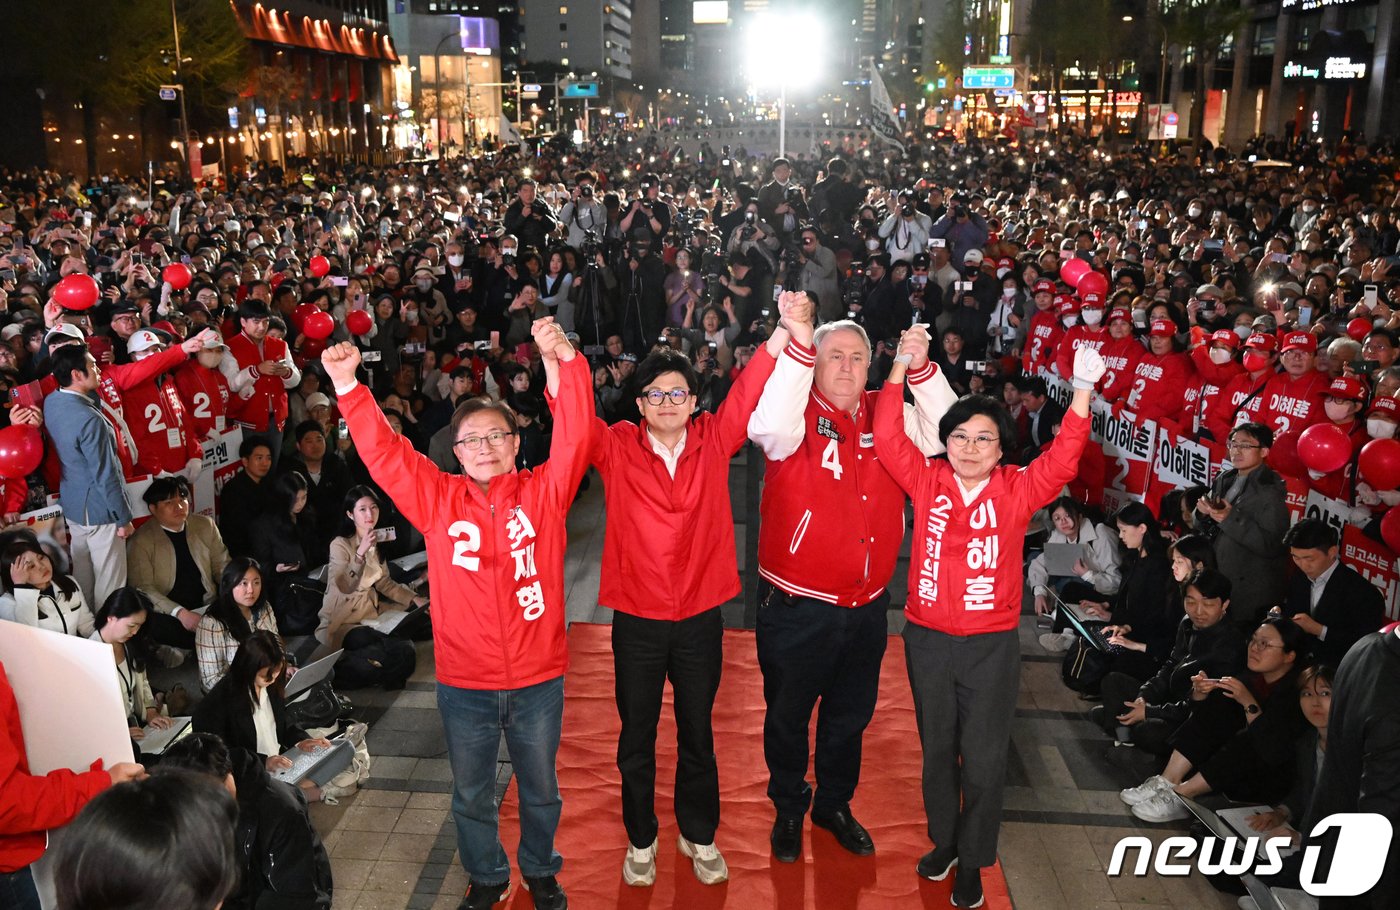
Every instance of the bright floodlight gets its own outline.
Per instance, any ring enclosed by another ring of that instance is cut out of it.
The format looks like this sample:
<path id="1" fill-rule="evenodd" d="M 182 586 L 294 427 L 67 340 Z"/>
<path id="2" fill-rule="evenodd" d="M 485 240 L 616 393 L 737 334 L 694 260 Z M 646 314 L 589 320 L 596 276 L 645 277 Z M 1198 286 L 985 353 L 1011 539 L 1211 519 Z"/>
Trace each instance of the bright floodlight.
<path id="1" fill-rule="evenodd" d="M 745 63 L 745 72 L 751 84 L 757 87 L 795 86 L 801 82 L 811 83 L 813 76 L 813 67 L 823 58 L 825 30 L 822 21 L 814 14 L 794 12 L 782 15 L 763 13 L 751 20 L 747 27 Z"/>

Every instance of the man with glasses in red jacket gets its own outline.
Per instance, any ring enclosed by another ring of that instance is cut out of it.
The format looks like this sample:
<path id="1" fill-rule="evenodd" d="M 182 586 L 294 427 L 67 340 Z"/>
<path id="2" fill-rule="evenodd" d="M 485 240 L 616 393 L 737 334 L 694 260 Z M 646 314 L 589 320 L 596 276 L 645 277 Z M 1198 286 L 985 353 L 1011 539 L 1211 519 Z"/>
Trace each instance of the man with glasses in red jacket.
<path id="1" fill-rule="evenodd" d="M 375 481 L 426 539 L 438 696 L 454 781 L 452 808 L 459 854 L 471 884 L 461 908 L 484 910 L 504 900 L 510 891 L 510 864 L 499 838 L 494 790 L 499 742 L 504 735 L 520 794 L 521 836 L 518 859 L 525 886 L 539 910 L 563 910 L 568 902 L 555 877 L 563 863 L 553 844 L 562 806 L 555 765 L 561 730 L 564 674 L 567 663 L 563 559 L 566 515 L 587 466 L 593 406 L 591 372 L 551 317 L 534 321 L 532 332 L 546 372 L 547 390 L 554 398 L 554 431 L 549 461 L 532 471 L 515 471 L 520 441 L 514 414 L 502 404 L 474 398 L 457 408 L 450 425 L 463 475 L 447 475 L 393 431 L 369 391 L 355 379 L 361 353 L 349 342 L 327 349 L 322 358 L 358 453 Z"/>

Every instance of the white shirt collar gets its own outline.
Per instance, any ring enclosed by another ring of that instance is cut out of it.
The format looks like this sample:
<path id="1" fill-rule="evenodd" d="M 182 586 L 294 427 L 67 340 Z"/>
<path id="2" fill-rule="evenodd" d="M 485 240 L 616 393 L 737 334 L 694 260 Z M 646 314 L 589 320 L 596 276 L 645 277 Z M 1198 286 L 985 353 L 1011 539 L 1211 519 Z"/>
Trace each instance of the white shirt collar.
<path id="1" fill-rule="evenodd" d="M 648 439 L 654 453 L 660 457 L 665 465 L 670 476 L 674 479 L 677 464 L 685 448 L 688 434 L 688 430 L 683 431 L 681 437 L 677 442 L 674 449 L 667 448 L 651 431 L 649 426 L 646 431 Z"/>
<path id="2" fill-rule="evenodd" d="M 962 496 L 963 502 L 965 506 L 971 505 L 988 485 L 991 477 L 988 477 L 971 489 L 965 488 L 960 480 L 954 479 L 954 482 Z"/>

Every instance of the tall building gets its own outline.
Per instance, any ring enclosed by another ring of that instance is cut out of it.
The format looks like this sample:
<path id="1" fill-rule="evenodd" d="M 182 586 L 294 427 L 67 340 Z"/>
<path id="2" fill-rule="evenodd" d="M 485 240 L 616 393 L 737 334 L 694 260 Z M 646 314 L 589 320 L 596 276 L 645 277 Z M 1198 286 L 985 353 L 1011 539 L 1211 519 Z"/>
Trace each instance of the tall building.
<path id="1" fill-rule="evenodd" d="M 523 36 L 522 55 L 529 61 L 548 61 L 577 72 L 596 72 L 627 80 L 633 80 L 633 3 L 629 0 L 550 0 L 523 5 Z M 653 10 L 647 15 L 655 21 Z"/>

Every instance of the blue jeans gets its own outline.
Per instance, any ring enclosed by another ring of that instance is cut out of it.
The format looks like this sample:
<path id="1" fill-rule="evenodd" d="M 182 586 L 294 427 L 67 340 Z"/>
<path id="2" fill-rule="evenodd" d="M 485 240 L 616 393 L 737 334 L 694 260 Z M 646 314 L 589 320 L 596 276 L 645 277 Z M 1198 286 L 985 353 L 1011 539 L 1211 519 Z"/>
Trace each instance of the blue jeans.
<path id="1" fill-rule="evenodd" d="M 556 757 L 560 741 L 563 704 L 563 676 L 533 686 L 511 690 L 468 690 L 438 683 L 437 694 L 454 781 L 452 810 L 462 864 L 473 882 L 490 885 L 510 880 L 510 864 L 499 837 L 498 810 L 494 795 L 500 737 L 504 734 L 518 789 L 521 837 L 517 859 L 522 875 L 533 878 L 558 874 L 563 860 L 553 847 L 562 807 L 556 770 Z"/>
<path id="2" fill-rule="evenodd" d="M 30 869 L 26 867 L 15 872 L 7 873 L 0 873 L 0 906 L 9 910 L 39 910 L 40 904 Z"/>

